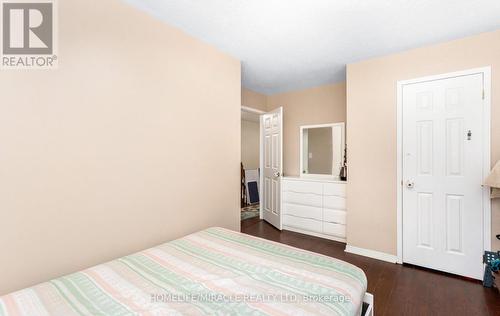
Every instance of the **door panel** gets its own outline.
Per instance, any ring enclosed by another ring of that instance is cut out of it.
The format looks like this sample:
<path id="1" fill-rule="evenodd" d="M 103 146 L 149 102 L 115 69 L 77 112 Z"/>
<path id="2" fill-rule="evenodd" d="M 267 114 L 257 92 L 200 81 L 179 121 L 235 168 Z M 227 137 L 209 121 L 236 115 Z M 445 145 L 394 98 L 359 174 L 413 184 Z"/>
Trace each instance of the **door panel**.
<path id="1" fill-rule="evenodd" d="M 420 247 L 423 247 L 431 249 L 433 248 L 432 231 L 432 219 L 433 195 L 429 193 L 418 193 L 417 207 L 418 225 L 418 241 L 417 245 Z"/>
<path id="2" fill-rule="evenodd" d="M 483 74 L 477 74 L 411 84 L 403 85 L 403 261 L 409 263 L 479 279 L 482 279 L 483 225 L 482 164 L 483 136 Z"/>
<path id="3" fill-rule="evenodd" d="M 433 121 L 421 121 L 417 123 L 417 157 L 418 175 L 432 175 L 433 165 Z"/>
<path id="4" fill-rule="evenodd" d="M 452 119 L 447 119 L 446 122 L 446 172 L 447 176 L 463 176 L 462 168 L 464 151 L 463 144 L 464 146 L 463 137 L 465 135 L 464 126 L 464 118 L 454 118 Z"/>
<path id="5" fill-rule="evenodd" d="M 457 195 L 447 195 L 446 208 L 446 250 L 449 252 L 454 252 L 460 254 L 464 254 L 462 245 L 463 243 L 463 234 L 462 230 L 463 224 L 463 196 Z"/>
<path id="6" fill-rule="evenodd" d="M 282 229 L 281 210 L 281 185 L 282 163 L 282 109 L 281 107 L 273 111 L 262 115 L 261 118 L 261 138 L 263 142 L 263 161 L 261 164 L 261 182 L 264 187 L 261 206 L 261 210 L 262 218 L 280 230 Z"/>

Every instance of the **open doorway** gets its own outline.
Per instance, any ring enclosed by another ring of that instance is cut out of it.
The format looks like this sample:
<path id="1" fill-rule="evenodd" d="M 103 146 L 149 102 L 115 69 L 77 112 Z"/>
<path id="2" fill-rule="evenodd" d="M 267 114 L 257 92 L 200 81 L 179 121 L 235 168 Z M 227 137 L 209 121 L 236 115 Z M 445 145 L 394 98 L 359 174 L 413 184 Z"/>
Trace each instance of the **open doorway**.
<path id="1" fill-rule="evenodd" d="M 242 107 L 241 116 L 241 220 L 259 217 L 260 213 L 260 185 L 259 181 L 260 175 L 260 115 L 265 112 L 246 107 Z"/>

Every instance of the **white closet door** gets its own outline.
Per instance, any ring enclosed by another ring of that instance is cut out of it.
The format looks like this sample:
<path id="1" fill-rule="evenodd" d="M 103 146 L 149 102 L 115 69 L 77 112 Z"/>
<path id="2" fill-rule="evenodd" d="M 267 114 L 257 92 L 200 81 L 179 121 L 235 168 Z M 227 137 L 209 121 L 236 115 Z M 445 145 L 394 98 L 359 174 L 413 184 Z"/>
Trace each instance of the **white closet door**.
<path id="1" fill-rule="evenodd" d="M 482 173 L 483 169 L 483 74 L 476 74 L 405 85 L 403 90 L 403 255 L 404 262 L 478 279 L 482 279 L 483 225 Z"/>
<path id="2" fill-rule="evenodd" d="M 262 147 L 261 171 L 262 182 L 261 186 L 263 189 L 261 194 L 262 198 L 261 208 L 263 219 L 279 229 L 282 230 L 281 207 L 281 187 L 282 165 L 282 106 L 274 111 L 261 115 L 261 127 L 262 135 L 261 139 Z"/>

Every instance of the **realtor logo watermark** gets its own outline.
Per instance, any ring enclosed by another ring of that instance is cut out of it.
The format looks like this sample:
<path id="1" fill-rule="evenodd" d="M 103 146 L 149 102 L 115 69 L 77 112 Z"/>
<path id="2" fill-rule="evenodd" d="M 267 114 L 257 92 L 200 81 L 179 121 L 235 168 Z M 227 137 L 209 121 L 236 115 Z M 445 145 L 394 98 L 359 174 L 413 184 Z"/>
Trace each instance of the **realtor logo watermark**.
<path id="1" fill-rule="evenodd" d="M 1 45 L 1 68 L 8 69 L 45 69 L 57 67 L 58 60 L 57 51 L 57 43 L 56 4 L 54 0 L 0 0 L 1 8 L 2 27 L 1 32 L 2 36 Z"/>

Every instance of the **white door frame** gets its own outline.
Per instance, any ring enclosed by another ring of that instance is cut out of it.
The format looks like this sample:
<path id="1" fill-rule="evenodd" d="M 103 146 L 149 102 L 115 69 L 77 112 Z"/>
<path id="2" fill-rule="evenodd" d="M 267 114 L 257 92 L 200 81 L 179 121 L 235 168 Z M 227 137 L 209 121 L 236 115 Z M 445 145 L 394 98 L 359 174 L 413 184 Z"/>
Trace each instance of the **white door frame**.
<path id="1" fill-rule="evenodd" d="M 264 188 L 263 183 L 263 169 L 264 153 L 263 134 L 264 136 L 262 120 L 261 116 L 265 113 L 261 113 L 259 119 L 259 132 L 260 130 L 259 137 L 259 184 L 260 188 Z M 263 192 L 259 192 L 259 219 L 263 221 L 263 196 L 264 196 Z"/>
<path id="2" fill-rule="evenodd" d="M 396 181 L 397 190 L 397 263 L 403 264 L 403 198 L 403 155 L 402 151 L 403 137 L 403 123 L 402 119 L 403 109 L 403 88 L 405 85 L 456 77 L 478 74 L 482 74 L 484 79 L 484 110 L 483 115 L 484 123 L 482 135 L 484 140 L 483 153 L 483 180 L 490 173 L 491 163 L 491 71 L 491 66 L 477 68 L 461 71 L 400 81 L 397 82 L 397 183 Z M 483 246 L 485 251 L 491 251 L 491 208 L 490 189 L 487 187 L 483 187 Z"/>
<path id="3" fill-rule="evenodd" d="M 243 106 L 242 104 L 241 109 L 244 112 L 252 113 L 257 114 L 259 115 L 267 113 L 266 112 L 261 110 L 246 106 Z"/>

